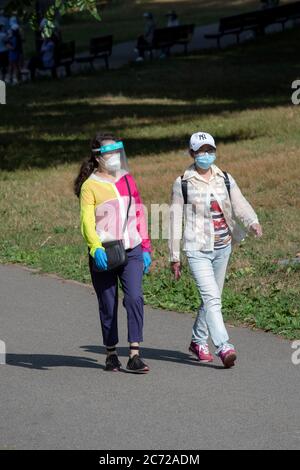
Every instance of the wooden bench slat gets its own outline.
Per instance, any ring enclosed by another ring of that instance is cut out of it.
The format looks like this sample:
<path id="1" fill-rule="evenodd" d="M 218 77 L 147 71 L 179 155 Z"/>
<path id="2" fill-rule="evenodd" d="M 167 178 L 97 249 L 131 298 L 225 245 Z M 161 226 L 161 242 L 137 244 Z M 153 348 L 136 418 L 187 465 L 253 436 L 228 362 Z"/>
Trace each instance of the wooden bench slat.
<path id="1" fill-rule="evenodd" d="M 264 10 L 260 10 L 222 18 L 220 20 L 218 33 L 212 34 L 205 34 L 205 39 L 217 39 L 219 48 L 220 46 L 220 41 L 223 36 L 232 34 L 237 36 L 237 40 L 239 41 L 239 36 L 245 31 L 253 30 L 254 31 L 258 31 L 264 33 L 266 27 L 272 24 L 281 24 L 283 29 L 286 22 L 290 19 L 300 18 L 300 1 L 293 3 L 279 6 Z"/>
<path id="2" fill-rule="evenodd" d="M 85 63 L 89 62 L 92 67 L 93 63 L 96 59 L 104 59 L 107 70 L 109 67 L 109 58 L 112 54 L 113 40 L 113 35 L 98 37 L 90 39 L 89 54 L 84 56 L 80 56 L 75 59 L 79 63 Z"/>

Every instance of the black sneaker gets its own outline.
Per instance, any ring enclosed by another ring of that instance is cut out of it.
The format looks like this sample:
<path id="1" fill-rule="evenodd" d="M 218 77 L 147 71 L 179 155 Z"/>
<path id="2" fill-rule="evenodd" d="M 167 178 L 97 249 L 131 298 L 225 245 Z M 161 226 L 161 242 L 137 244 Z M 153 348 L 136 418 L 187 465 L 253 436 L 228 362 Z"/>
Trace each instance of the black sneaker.
<path id="1" fill-rule="evenodd" d="M 118 358 L 117 354 L 112 354 L 106 357 L 106 364 L 105 371 L 109 371 L 116 372 L 120 370 L 121 366 L 121 364 Z"/>
<path id="2" fill-rule="evenodd" d="M 150 369 L 149 368 L 142 360 L 139 355 L 135 354 L 132 358 L 129 358 L 127 365 L 127 367 L 126 367 L 129 372 L 139 374 L 144 374 L 148 373 Z"/>

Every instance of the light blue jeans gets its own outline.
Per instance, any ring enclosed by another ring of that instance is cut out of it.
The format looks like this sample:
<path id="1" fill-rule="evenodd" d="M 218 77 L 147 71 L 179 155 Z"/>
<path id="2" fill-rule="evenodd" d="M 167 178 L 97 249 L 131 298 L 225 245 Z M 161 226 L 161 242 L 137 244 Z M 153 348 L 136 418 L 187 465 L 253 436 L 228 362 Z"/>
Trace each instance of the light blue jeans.
<path id="1" fill-rule="evenodd" d="M 202 251 L 187 251 L 186 253 L 191 271 L 194 278 L 202 300 L 196 320 L 193 328 L 192 339 L 196 344 L 207 345 L 209 334 L 217 350 L 216 355 L 220 352 L 224 346 L 234 347 L 229 342 L 229 337 L 223 320 L 221 299 L 227 267 L 232 249 L 231 244 L 225 248 L 208 252 Z"/>

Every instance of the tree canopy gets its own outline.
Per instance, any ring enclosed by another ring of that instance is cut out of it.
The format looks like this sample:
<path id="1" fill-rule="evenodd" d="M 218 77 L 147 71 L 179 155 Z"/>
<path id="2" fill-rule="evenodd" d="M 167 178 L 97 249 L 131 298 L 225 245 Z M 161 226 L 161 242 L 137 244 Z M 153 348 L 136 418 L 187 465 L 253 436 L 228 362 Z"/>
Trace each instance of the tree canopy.
<path id="1" fill-rule="evenodd" d="M 40 21 L 43 17 L 46 20 L 44 28 L 44 35 L 50 35 L 54 27 L 55 18 L 58 13 L 61 17 L 67 13 L 87 11 L 98 20 L 101 20 L 97 7 L 97 0 L 8 0 L 4 9 L 8 12 L 14 12 L 25 21 L 29 21 L 31 25 L 34 29 L 38 29 Z"/>

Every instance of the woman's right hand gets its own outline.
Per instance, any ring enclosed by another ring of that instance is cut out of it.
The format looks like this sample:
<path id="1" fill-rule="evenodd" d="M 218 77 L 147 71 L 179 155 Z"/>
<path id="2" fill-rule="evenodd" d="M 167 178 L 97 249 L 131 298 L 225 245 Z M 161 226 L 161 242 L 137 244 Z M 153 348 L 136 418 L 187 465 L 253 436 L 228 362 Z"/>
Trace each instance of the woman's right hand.
<path id="1" fill-rule="evenodd" d="M 104 248 L 97 248 L 95 252 L 95 256 L 94 257 L 96 265 L 99 270 L 107 270 L 108 267 L 107 262 L 107 256 Z"/>
<path id="2" fill-rule="evenodd" d="M 179 262 L 172 262 L 171 265 L 171 270 L 174 275 L 175 280 L 178 281 L 181 277 L 181 263 Z"/>
<path id="3" fill-rule="evenodd" d="M 250 228 L 251 232 L 256 236 L 254 237 L 261 238 L 263 235 L 262 228 L 260 224 L 259 223 L 255 223 L 250 226 Z"/>

